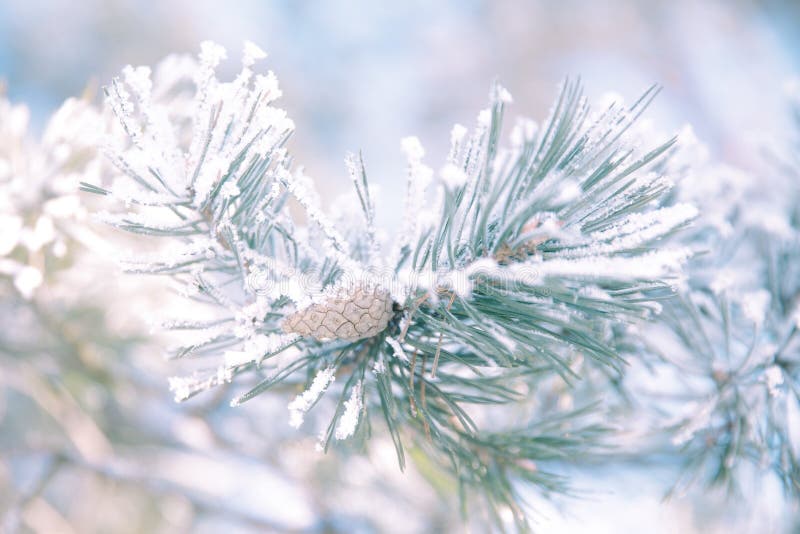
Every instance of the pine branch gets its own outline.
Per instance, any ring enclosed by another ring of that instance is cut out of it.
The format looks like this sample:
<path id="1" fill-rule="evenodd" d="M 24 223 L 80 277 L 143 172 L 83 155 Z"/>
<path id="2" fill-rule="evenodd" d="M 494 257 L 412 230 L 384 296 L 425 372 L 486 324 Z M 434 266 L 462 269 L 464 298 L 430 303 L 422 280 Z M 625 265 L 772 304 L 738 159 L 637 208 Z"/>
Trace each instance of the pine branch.
<path id="1" fill-rule="evenodd" d="M 689 251 L 662 247 L 662 241 L 697 216 L 691 205 L 658 208 L 672 181 L 660 172 L 674 139 L 644 150 L 631 127 L 658 91 L 651 87 L 630 109 L 614 104 L 593 114 L 577 82 L 566 81 L 549 119 L 538 130 L 531 121 L 519 121 L 507 146 L 501 143 L 503 117 L 511 96 L 498 84 L 491 89 L 490 107 L 480 112 L 476 129 L 454 128 L 448 162 L 438 175 L 423 163 L 424 151 L 416 137 L 403 139 L 410 177 L 402 226 L 385 256 L 374 227 L 374 209 L 363 159 L 348 156 L 346 163 L 361 210 L 357 224 L 334 220 L 322 208 L 311 179 L 294 170 L 284 146 L 294 126 L 271 102 L 280 94 L 274 75 L 253 77 L 251 67 L 263 53 L 250 44 L 245 47 L 242 72 L 231 82 L 218 82 L 213 71 L 226 54 L 221 47 L 205 42 L 191 78 L 150 77 L 149 68 L 129 68 L 106 89 L 107 101 L 127 136 L 109 140 L 109 158 L 131 182 L 131 190 L 107 189 L 85 184 L 83 190 L 122 200 L 137 211 L 105 219 L 120 229 L 168 240 L 170 253 L 161 258 L 132 257 L 126 262 L 131 271 L 169 275 L 184 284 L 188 293 L 218 310 L 211 323 L 187 317 L 174 322 L 183 329 L 197 328 L 192 341 L 174 354 L 185 357 L 224 352 L 224 362 L 208 374 L 171 380 L 179 401 L 251 371 L 263 377 L 257 386 L 231 401 L 236 406 L 282 383 L 304 384 L 306 389 L 289 402 L 290 422 L 297 427 L 330 388 L 339 394 L 332 419 L 321 435 L 320 447 L 326 449 L 335 441 L 368 436 L 369 416 L 377 411 L 387 425 L 403 468 L 409 441 L 429 451 L 462 487 L 482 493 L 492 519 L 501 524 L 499 510 L 510 509 L 521 530 L 527 527 L 517 483 L 530 483 L 546 492 L 566 490 L 560 477 L 531 467 L 531 462 L 574 461 L 592 453 L 605 430 L 596 421 L 580 422 L 593 410 L 538 415 L 536 420 L 493 430 L 482 428 L 471 414 L 482 407 L 523 402 L 521 391 L 555 380 L 569 383 L 582 377 L 575 364 L 586 356 L 596 366 L 620 374 L 623 364 L 613 326 L 651 317 L 670 290 Z M 302 209 L 307 227 L 286 208 L 291 196 Z"/>
<path id="2" fill-rule="evenodd" d="M 800 288 L 798 281 L 800 226 L 796 215 L 799 197 L 796 185 L 800 160 L 796 150 L 773 159 L 788 163 L 778 167 L 771 165 L 763 171 L 773 177 L 768 188 L 763 187 L 763 178 L 708 162 L 689 130 L 683 141 L 687 170 L 707 177 L 703 184 L 690 180 L 682 181 L 672 201 L 687 200 L 699 203 L 702 215 L 693 229 L 680 235 L 680 241 L 700 251 L 687 266 L 688 279 L 678 298 L 665 303 L 661 326 L 656 326 L 644 339 L 654 340 L 644 346 L 660 359 L 652 364 L 655 373 L 680 377 L 679 385 L 664 381 L 664 387 L 652 391 L 658 437 L 670 439 L 672 447 L 656 444 L 653 449 L 676 456 L 684 470 L 673 491 L 681 492 L 695 481 L 724 488 L 731 494 L 753 483 L 753 472 L 759 477 L 768 472 L 778 478 L 791 500 L 800 496 L 800 467 L 792 423 L 800 401 L 797 329 Z"/>

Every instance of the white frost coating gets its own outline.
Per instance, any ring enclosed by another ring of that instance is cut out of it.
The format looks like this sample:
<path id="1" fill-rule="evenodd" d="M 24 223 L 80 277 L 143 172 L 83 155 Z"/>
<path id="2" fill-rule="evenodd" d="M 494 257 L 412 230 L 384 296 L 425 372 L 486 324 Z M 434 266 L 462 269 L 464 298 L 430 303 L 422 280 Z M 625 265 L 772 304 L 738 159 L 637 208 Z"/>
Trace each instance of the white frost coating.
<path id="1" fill-rule="evenodd" d="M 650 229 L 657 228 L 663 232 L 680 225 L 698 216 L 698 210 L 694 205 L 686 203 L 680 203 L 673 206 L 662 208 L 644 213 L 636 213 L 628 216 L 619 223 L 607 230 L 592 233 L 591 238 L 597 240 L 609 240 Z"/>
<path id="2" fill-rule="evenodd" d="M 151 74 L 151 69 L 146 66 L 141 66 L 135 67 L 128 65 L 122 70 L 123 78 L 140 101 L 145 102 L 149 100 L 153 85 L 150 78 Z"/>
<path id="3" fill-rule="evenodd" d="M 363 406 L 362 401 L 362 397 L 363 383 L 359 380 L 352 389 L 350 397 L 345 403 L 345 409 L 337 425 L 335 432 L 335 436 L 337 440 L 343 440 L 348 438 L 353 435 L 358 425 L 361 410 Z"/>
<path id="4" fill-rule="evenodd" d="M 31 252 L 36 252 L 40 250 L 46 245 L 55 239 L 56 235 L 56 231 L 52 220 L 49 216 L 42 215 L 37 220 L 33 228 L 26 227 L 21 230 L 19 235 L 21 243 Z"/>
<path id="5" fill-rule="evenodd" d="M 666 249 L 635 257 L 588 257 L 571 260 L 565 259 L 556 259 L 528 264 L 537 267 L 541 276 L 552 276 L 598 278 L 606 278 L 623 280 L 638 279 L 657 279 L 673 275 L 679 272 L 682 265 L 690 255 L 689 251 L 685 249 L 674 250 Z M 519 271 L 521 267 L 513 266 L 510 269 Z"/>
<path id="6" fill-rule="evenodd" d="M 777 396 L 780 392 L 780 387 L 784 382 L 783 370 L 778 365 L 770 365 L 764 372 L 763 379 L 767 386 L 768 390 L 770 396 Z"/>
<path id="7" fill-rule="evenodd" d="M 325 221 L 307 178 L 290 172 L 291 160 L 282 144 L 294 126 L 284 111 L 269 104 L 282 95 L 275 74 L 255 75 L 251 67 L 267 54 L 251 42 L 244 42 L 241 70 L 231 82 L 219 80 L 214 71 L 227 54 L 222 46 L 204 41 L 197 61 L 185 58 L 168 58 L 151 73 L 148 67 L 127 67 L 109 88 L 107 103 L 118 119 L 126 135 L 115 135 L 107 141 L 110 159 L 130 185 L 124 193 L 116 183 L 109 194 L 136 208 L 137 213 L 105 215 L 106 221 L 129 230 L 184 234 L 186 244 L 172 247 L 152 258 L 136 257 L 125 267 L 138 272 L 173 272 L 187 275 L 187 288 L 213 298 L 229 315 L 216 329 L 194 328 L 196 344 L 214 336 L 238 337 L 238 344 L 228 348 L 223 369 L 237 368 L 249 362 L 259 362 L 266 355 L 280 350 L 296 339 L 297 335 L 261 335 L 271 301 L 281 295 L 285 280 L 297 274 L 279 253 L 273 258 L 261 255 L 249 237 L 273 222 L 290 228 L 289 214 L 275 213 L 277 200 L 289 187 L 308 208 L 307 214 L 325 229 L 339 255 L 335 259 L 346 269 L 351 269 L 346 241 Z M 182 398 L 210 382 L 204 377 L 173 380 Z M 263 174 L 263 190 L 254 204 L 248 203 L 253 197 L 253 179 L 242 180 L 249 168 Z M 177 203 L 196 209 L 190 218 L 178 218 L 167 208 Z M 307 257 L 310 247 L 293 227 L 299 253 Z M 297 300 L 308 298 L 289 286 L 288 293 Z M 244 292 L 229 290 L 243 284 Z"/>
<path id="8" fill-rule="evenodd" d="M 556 205 L 560 205 L 569 203 L 579 198 L 582 193 L 582 190 L 580 185 L 576 180 L 564 180 L 558 191 L 557 195 L 553 201 Z"/>
<path id="9" fill-rule="evenodd" d="M 255 86 L 257 91 L 264 95 L 263 97 L 267 102 L 271 102 L 281 97 L 282 95 L 282 90 L 280 89 L 277 77 L 273 71 L 268 71 L 266 75 L 256 75 L 255 80 Z"/>
<path id="10" fill-rule="evenodd" d="M 390 336 L 387 336 L 386 339 L 387 344 L 391 346 L 394 351 L 395 356 L 400 358 L 402 360 L 407 362 L 409 360 L 406 354 L 398 340 Z"/>
<path id="11" fill-rule="evenodd" d="M 763 289 L 746 293 L 741 296 L 742 311 L 745 316 L 757 326 L 760 326 L 764 323 L 771 299 L 770 293 Z"/>
<path id="12" fill-rule="evenodd" d="M 732 271 L 728 269 L 720 269 L 710 284 L 710 288 L 717 296 L 733 288 L 736 284 L 736 274 Z"/>
<path id="13" fill-rule="evenodd" d="M 220 195 L 224 198 L 232 198 L 238 196 L 241 192 L 235 182 L 229 180 L 224 183 L 220 189 Z"/>
<path id="14" fill-rule="evenodd" d="M 754 226 L 762 229 L 769 233 L 786 240 L 792 239 L 795 234 L 795 230 L 784 215 L 776 211 L 770 206 L 759 207 L 746 211 L 743 216 L 745 221 Z"/>
<path id="15" fill-rule="evenodd" d="M 243 65 L 249 67 L 255 64 L 256 61 L 263 59 L 267 57 L 267 53 L 251 41 L 245 41 L 243 48 L 243 54 L 242 61 Z"/>
<path id="16" fill-rule="evenodd" d="M 81 215 L 81 205 L 80 198 L 76 195 L 66 195 L 49 200 L 44 203 L 43 210 L 44 212 L 54 218 L 58 219 Z"/>
<path id="17" fill-rule="evenodd" d="M 455 124 L 451 130 L 450 138 L 452 145 L 456 145 L 462 142 L 468 133 L 468 129 L 464 126 L 460 124 Z"/>
<path id="18" fill-rule="evenodd" d="M 450 189 L 455 189 L 464 185 L 467 181 L 467 177 L 463 170 L 452 164 L 447 164 L 440 170 L 440 176 L 445 185 Z"/>
<path id="19" fill-rule="evenodd" d="M 460 124 L 455 124 L 451 130 L 450 139 L 450 151 L 447 158 L 447 162 L 454 165 L 459 159 L 460 154 L 463 147 L 463 141 L 468 132 L 467 128 Z"/>
<path id="20" fill-rule="evenodd" d="M 518 118 L 510 134 L 510 141 L 512 148 L 521 148 L 525 143 L 533 140 L 537 134 L 538 126 L 536 122 L 527 118 Z"/>
<path id="21" fill-rule="evenodd" d="M 299 428 L 303 424 L 305 414 L 321 396 L 335 379 L 335 368 L 329 367 L 319 371 L 313 380 L 311 386 L 305 391 L 297 396 L 294 400 L 289 403 L 288 407 L 290 415 L 289 424 L 295 428 Z"/>
<path id="22" fill-rule="evenodd" d="M 714 401 L 706 402 L 700 407 L 695 402 L 688 406 L 686 412 L 689 416 L 679 432 L 671 440 L 673 445 L 680 446 L 685 444 L 691 440 L 698 431 L 708 426 L 710 422 L 712 413 L 714 408 Z"/>
<path id="23" fill-rule="evenodd" d="M 174 267 L 194 257 L 201 256 L 207 259 L 212 259 L 221 254 L 222 248 L 218 241 L 209 238 L 205 236 L 192 236 L 190 241 L 170 247 L 170 251 L 157 254 L 131 254 L 123 255 L 119 259 L 125 269 L 138 272 L 147 272 L 156 271 L 164 267 Z"/>
<path id="24" fill-rule="evenodd" d="M 466 298 L 470 296 L 473 284 L 473 279 L 481 275 L 496 277 L 501 277 L 507 274 L 493 258 L 479 258 L 462 269 L 450 270 L 441 270 L 434 272 L 428 270 L 418 271 L 408 268 L 401 269 L 391 283 L 397 294 L 396 300 L 401 301 L 408 295 L 418 290 L 424 290 L 431 293 L 430 298 L 436 298 L 436 292 L 440 289 L 454 290 L 459 296 Z"/>
<path id="25" fill-rule="evenodd" d="M 174 229 L 178 230 L 185 227 L 185 223 L 172 213 L 159 210 L 151 210 L 153 211 L 118 213 L 112 213 L 105 211 L 98 212 L 93 216 L 96 220 L 110 225 L 119 227 L 134 226 L 139 226 L 167 231 Z"/>
<path id="26" fill-rule="evenodd" d="M 495 260 L 484 258 L 475 261 L 460 270 L 434 272 L 420 272 L 404 269 L 399 272 L 396 280 L 407 292 L 419 289 L 435 291 L 441 288 L 452 290 L 464 298 L 468 298 L 474 281 L 483 276 L 507 282 L 520 282 L 530 284 L 537 284 L 547 277 L 594 280 L 601 279 L 624 280 L 651 280 L 664 277 L 676 276 L 690 254 L 689 249 L 665 249 L 634 257 L 610 256 L 595 255 L 576 258 L 557 258 L 513 263 L 509 265 L 499 265 Z"/>
<path id="27" fill-rule="evenodd" d="M 33 295 L 34 291 L 43 283 L 43 276 L 40 270 L 31 266 L 25 266 L 17 272 L 14 278 L 14 285 L 20 293 L 25 299 L 30 299 Z"/>
<path id="28" fill-rule="evenodd" d="M 356 267 L 350 256 L 348 243 L 321 209 L 320 200 L 312 180 L 299 169 L 295 174 L 285 173 L 281 177 L 289 191 L 303 207 L 309 219 L 318 225 L 327 240 L 329 252 L 337 258 L 345 267 L 355 269 Z"/>
<path id="29" fill-rule="evenodd" d="M 488 129 L 491 125 L 491 121 L 492 115 L 491 110 L 487 108 L 480 111 L 477 117 L 477 122 L 480 127 Z"/>
<path id="30" fill-rule="evenodd" d="M 634 257 L 624 257 L 590 256 L 578 258 L 558 258 L 515 263 L 505 266 L 499 265 L 492 260 L 486 259 L 475 261 L 463 269 L 463 274 L 471 279 L 481 275 L 508 281 L 533 282 L 545 277 L 554 277 L 592 279 L 641 280 L 657 279 L 676 275 L 690 254 L 688 249 L 665 249 Z M 421 281 L 426 280 L 422 276 L 405 282 L 410 283 L 416 282 L 418 287 L 426 287 Z M 448 278 L 439 273 L 434 278 L 431 288 L 438 282 Z"/>
<path id="31" fill-rule="evenodd" d="M 590 244 L 566 250 L 558 255 L 567 258 L 574 258 L 592 255 L 603 255 L 633 249 L 658 238 L 681 225 L 695 218 L 698 214 L 697 208 L 690 204 L 677 204 L 677 205 L 644 213 L 639 213 L 628 216 L 620 223 L 608 229 L 590 234 L 587 239 Z"/>
<path id="32" fill-rule="evenodd" d="M 408 161 L 408 182 L 406 195 L 403 208 L 403 220 L 395 238 L 394 243 L 388 262 L 388 267 L 394 267 L 400 258 L 402 248 L 415 242 L 421 230 L 420 217 L 425 201 L 427 190 L 433 178 L 433 169 L 421 163 L 425 152 L 418 138 L 411 136 L 401 139 L 401 147 Z"/>
<path id="33" fill-rule="evenodd" d="M 225 383 L 229 383 L 233 377 L 233 369 L 225 366 L 221 366 L 217 368 L 216 372 L 207 376 L 199 376 L 173 377 L 169 378 L 169 389 L 173 392 L 175 401 L 180 402 L 186 400 L 195 394 Z"/>
<path id="34" fill-rule="evenodd" d="M 496 84 L 493 89 L 492 93 L 490 97 L 492 101 L 508 104 L 513 102 L 513 98 L 510 92 L 504 87 L 498 84 Z"/>
<path id="35" fill-rule="evenodd" d="M 201 64 L 209 68 L 214 68 L 223 60 L 227 58 L 227 53 L 224 47 L 212 41 L 203 41 L 200 45 L 201 50 L 199 57 Z"/>
<path id="36" fill-rule="evenodd" d="M 416 164 L 420 163 L 425 154 L 425 151 L 419 139 L 415 136 L 409 136 L 401 139 L 401 147 L 410 164 Z"/>
<path id="37" fill-rule="evenodd" d="M 373 365 L 372 371 L 376 374 L 381 374 L 386 372 L 386 366 L 381 353 L 377 360 Z"/>
<path id="38" fill-rule="evenodd" d="M 220 82 L 214 75 L 215 68 L 226 56 L 225 48 L 208 41 L 202 43 L 198 62 L 179 62 L 174 58 L 166 61 L 156 69 L 156 76 L 151 80 L 149 67 L 125 67 L 122 79 L 116 79 L 110 87 L 107 102 L 130 137 L 133 147 L 115 138 L 109 140 L 112 163 L 127 174 L 138 176 L 159 186 L 162 179 L 167 185 L 166 190 L 178 195 L 188 190 L 196 207 L 202 207 L 220 179 L 231 168 L 231 164 L 243 150 L 265 156 L 271 154 L 276 166 L 280 166 L 284 156 L 277 147 L 280 137 L 294 126 L 284 112 L 267 104 L 281 95 L 274 75 L 257 76 L 254 82 L 250 67 L 266 54 L 251 43 L 245 43 L 242 57 L 243 69 L 233 82 Z M 194 95 L 175 96 L 175 87 L 184 87 L 191 81 L 195 90 Z M 236 193 L 230 185 L 221 193 L 232 198 Z M 191 128 L 186 127 L 191 119 Z"/>
<path id="39" fill-rule="evenodd" d="M 582 296 L 590 299 L 606 301 L 611 301 L 611 296 L 607 292 L 594 285 L 587 285 L 579 288 L 578 294 Z"/>
<path id="40" fill-rule="evenodd" d="M 292 335 L 271 334 L 267 335 L 260 334 L 252 337 L 245 342 L 243 350 L 235 351 L 231 350 L 224 353 L 225 363 L 227 367 L 233 367 L 259 361 L 267 355 L 276 353 L 286 348 L 298 338 L 298 336 Z"/>
<path id="41" fill-rule="evenodd" d="M 502 330 L 498 329 L 493 329 L 491 332 L 492 337 L 496 340 L 508 350 L 511 355 L 515 354 L 518 349 L 518 345 L 516 341 L 506 335 Z"/>
<path id="42" fill-rule="evenodd" d="M 460 297 L 465 298 L 469 298 L 472 292 L 473 287 L 469 272 L 461 269 L 448 272 L 443 281 L 446 288 L 451 290 Z"/>
<path id="43" fill-rule="evenodd" d="M 9 215 L 0 213 L 0 228 L 2 228 L 2 232 L 0 232 L 0 256 L 3 256 L 11 252 L 16 246 L 20 239 L 20 232 L 23 226 L 22 218 L 15 215 Z"/>
<path id="44" fill-rule="evenodd" d="M 642 279 L 654 279 L 664 276 L 675 275 L 689 254 L 688 249 L 668 249 L 637 257 L 621 257 L 589 256 L 576 259 L 553 259 L 513 263 L 509 265 L 501 265 L 491 258 L 481 258 L 460 269 L 450 271 L 442 270 L 435 272 L 403 269 L 398 272 L 393 284 L 403 289 L 400 293 L 405 294 L 415 290 L 438 291 L 444 289 L 451 290 L 463 298 L 468 298 L 475 281 L 484 276 L 498 280 L 525 282 L 529 283 L 539 281 L 544 277 L 580 278 L 584 279 L 609 278 L 621 280 Z M 609 299 L 609 295 L 599 290 L 592 294 L 593 288 L 585 287 L 581 291 L 594 298 Z"/>

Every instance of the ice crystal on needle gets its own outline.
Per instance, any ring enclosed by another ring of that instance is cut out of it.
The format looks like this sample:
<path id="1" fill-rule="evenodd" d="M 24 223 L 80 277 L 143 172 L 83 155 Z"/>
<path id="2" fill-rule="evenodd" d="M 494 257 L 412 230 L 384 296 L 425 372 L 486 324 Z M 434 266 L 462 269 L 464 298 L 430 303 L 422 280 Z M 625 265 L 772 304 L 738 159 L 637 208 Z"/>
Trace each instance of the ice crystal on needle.
<path id="1" fill-rule="evenodd" d="M 317 373 L 309 388 L 300 394 L 289 404 L 290 418 L 290 425 L 298 429 L 303 422 L 304 415 L 319 399 L 329 386 L 335 379 L 335 369 L 331 368 L 326 368 Z"/>
<path id="2" fill-rule="evenodd" d="M 360 381 L 352 388 L 350 398 L 344 403 L 344 412 L 336 428 L 335 436 L 337 440 L 341 440 L 346 439 L 353 435 L 358 425 L 360 413 L 363 406 L 362 397 L 363 386 Z"/>

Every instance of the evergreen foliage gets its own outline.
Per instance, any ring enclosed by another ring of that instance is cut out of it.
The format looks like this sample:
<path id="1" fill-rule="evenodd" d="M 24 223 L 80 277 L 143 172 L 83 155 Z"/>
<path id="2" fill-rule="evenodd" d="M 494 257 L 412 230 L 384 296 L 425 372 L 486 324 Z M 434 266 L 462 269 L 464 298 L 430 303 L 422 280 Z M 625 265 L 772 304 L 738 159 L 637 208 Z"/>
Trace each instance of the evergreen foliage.
<path id="1" fill-rule="evenodd" d="M 620 379 L 625 365 L 621 352 L 624 326 L 652 320 L 666 302 L 672 315 L 674 288 L 691 248 L 667 239 L 698 216 L 693 205 L 667 201 L 674 177 L 666 159 L 676 140 L 653 143 L 634 126 L 658 91 L 653 87 L 629 108 L 618 102 L 591 108 L 576 81 L 565 81 L 549 117 L 540 126 L 527 119 L 518 120 L 503 143 L 503 120 L 511 95 L 499 85 L 492 86 L 489 104 L 471 131 L 459 124 L 452 130 L 450 154 L 438 174 L 425 164 L 422 144 L 411 136 L 401 142 L 408 161 L 408 185 L 402 225 L 391 243 L 380 242 L 374 223 L 376 209 L 363 157 L 348 155 L 346 164 L 361 211 L 352 220 L 336 220 L 322 208 L 312 180 L 294 165 L 285 145 L 295 126 L 272 102 L 281 95 L 274 74 L 256 75 L 252 67 L 265 53 L 246 43 L 240 73 L 232 82 L 220 82 L 213 73 L 226 51 L 213 43 L 203 43 L 199 60 L 171 56 L 155 69 L 129 67 L 106 89 L 108 105 L 123 130 L 110 133 L 106 151 L 125 181 L 108 188 L 84 182 L 83 190 L 117 199 L 132 209 L 126 214 L 103 214 L 103 220 L 121 229 L 159 238 L 164 253 L 152 258 L 136 253 L 124 262 L 127 271 L 167 275 L 180 284 L 187 298 L 213 310 L 212 318 L 176 317 L 165 328 L 190 332 L 189 341 L 172 352 L 173 358 L 215 360 L 214 368 L 170 380 L 177 400 L 184 400 L 219 384 L 259 381 L 230 401 L 236 406 L 283 384 L 295 385 L 301 393 L 288 400 L 291 424 L 298 426 L 323 397 L 332 400 L 330 421 L 320 429 L 319 447 L 325 449 L 341 439 L 367 440 L 376 420 L 391 434 L 401 469 L 411 449 L 416 462 L 451 474 L 467 511 L 472 498 L 485 501 L 489 520 L 505 526 L 508 511 L 519 529 L 528 529 L 523 487 L 530 484 L 544 492 L 569 490 L 555 466 L 583 461 L 609 446 L 602 404 L 592 399 L 574 409 L 548 399 L 546 392 L 559 384 L 569 387 L 591 371 Z"/>

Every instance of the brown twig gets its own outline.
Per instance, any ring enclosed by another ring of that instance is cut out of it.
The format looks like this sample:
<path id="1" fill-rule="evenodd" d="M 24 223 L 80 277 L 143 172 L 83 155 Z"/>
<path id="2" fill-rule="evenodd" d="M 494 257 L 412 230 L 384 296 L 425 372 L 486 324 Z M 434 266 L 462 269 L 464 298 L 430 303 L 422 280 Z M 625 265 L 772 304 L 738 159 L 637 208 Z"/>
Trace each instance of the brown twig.
<path id="1" fill-rule="evenodd" d="M 414 352 L 412 356 L 411 366 L 409 380 L 409 384 L 411 392 L 410 399 L 410 404 L 411 408 L 412 416 L 416 417 L 418 413 L 414 397 L 414 380 L 416 363 L 418 352 L 418 348 L 415 348 Z"/>
<path id="2" fill-rule="evenodd" d="M 431 378 L 435 378 L 441 351 L 441 347 L 443 339 L 443 333 L 439 332 L 437 347 L 431 371 Z M 446 308 L 449 312 L 453 304 L 456 296 L 456 292 L 452 292 L 451 295 L 450 300 Z"/>
<path id="3" fill-rule="evenodd" d="M 426 301 L 429 297 L 429 293 L 426 294 L 415 302 L 412 307 L 408 317 L 399 337 L 398 336 L 398 340 L 401 344 L 404 340 L 414 315 L 418 309 L 420 305 Z"/>
<path id="4" fill-rule="evenodd" d="M 433 441 L 432 440 L 429 423 L 428 425 L 427 419 L 424 413 L 426 409 L 426 379 L 424 378 L 424 374 L 426 366 L 427 355 L 423 352 L 420 393 L 423 416 L 422 420 L 426 436 L 429 441 Z"/>

